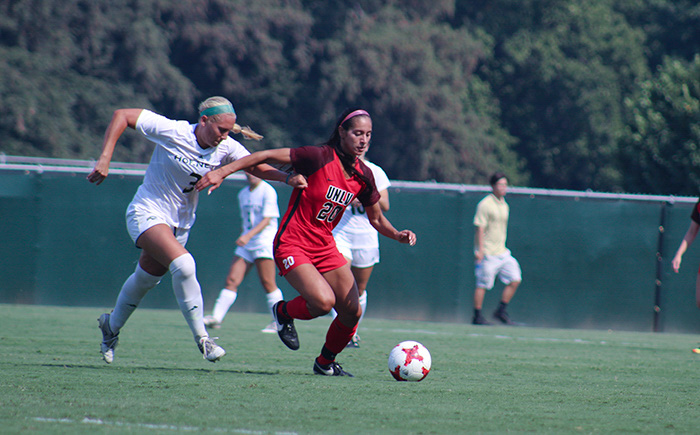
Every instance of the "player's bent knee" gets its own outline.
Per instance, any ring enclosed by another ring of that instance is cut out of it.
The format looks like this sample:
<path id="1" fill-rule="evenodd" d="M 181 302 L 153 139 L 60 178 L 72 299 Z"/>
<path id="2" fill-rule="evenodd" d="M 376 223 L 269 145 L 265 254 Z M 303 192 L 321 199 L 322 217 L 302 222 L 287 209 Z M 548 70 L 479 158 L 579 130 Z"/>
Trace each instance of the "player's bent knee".
<path id="1" fill-rule="evenodd" d="M 338 313 L 337 319 L 338 319 L 344 324 L 347 326 L 354 326 L 358 324 L 360 319 L 360 315 L 355 315 L 355 313 Z"/>
<path id="2" fill-rule="evenodd" d="M 183 278 L 184 279 L 196 276 L 196 264 L 194 259 L 191 254 L 187 253 L 180 256 L 175 259 L 170 263 L 169 268 L 171 275 Z"/>
<path id="3" fill-rule="evenodd" d="M 311 305 L 311 309 L 310 311 L 317 313 L 319 313 L 318 316 L 323 316 L 329 314 L 333 308 L 334 307 L 330 304 L 309 304 Z"/>
<path id="4" fill-rule="evenodd" d="M 339 306 L 335 307 L 335 309 L 339 317 L 348 322 L 355 324 L 358 322 L 362 314 L 362 308 L 358 305 L 352 308 L 348 307 L 343 307 Z"/>
<path id="5" fill-rule="evenodd" d="M 335 297 L 321 297 L 314 300 L 307 301 L 310 307 L 310 311 L 316 313 L 320 316 L 325 315 L 331 312 L 334 307 L 335 303 Z"/>

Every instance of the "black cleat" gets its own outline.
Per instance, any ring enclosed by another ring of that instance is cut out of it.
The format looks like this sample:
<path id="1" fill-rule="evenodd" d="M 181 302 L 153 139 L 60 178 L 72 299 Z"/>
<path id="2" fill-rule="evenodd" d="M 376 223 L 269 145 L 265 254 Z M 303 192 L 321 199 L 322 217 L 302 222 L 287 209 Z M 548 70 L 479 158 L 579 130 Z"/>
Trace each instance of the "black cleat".
<path id="1" fill-rule="evenodd" d="M 516 322 L 513 322 L 510 318 L 508 314 L 505 310 L 498 310 L 493 313 L 493 317 L 501 322 L 506 325 L 516 325 Z"/>
<path id="2" fill-rule="evenodd" d="M 482 315 L 477 315 L 479 316 L 474 316 L 472 323 L 474 325 L 491 325 L 491 323 L 486 320 Z"/>
<path id="3" fill-rule="evenodd" d="M 272 310 L 276 325 L 278 334 L 281 340 L 286 346 L 292 350 L 298 350 L 300 346 L 299 343 L 298 335 L 295 328 L 293 318 L 287 321 L 280 319 L 278 312 L 278 308 L 280 304 L 284 303 L 284 301 L 279 301 L 274 305 Z"/>
<path id="4" fill-rule="evenodd" d="M 313 370 L 314 374 L 328 376 L 341 376 L 354 377 L 353 375 L 343 370 L 341 366 L 335 361 L 324 367 L 315 360 Z"/>

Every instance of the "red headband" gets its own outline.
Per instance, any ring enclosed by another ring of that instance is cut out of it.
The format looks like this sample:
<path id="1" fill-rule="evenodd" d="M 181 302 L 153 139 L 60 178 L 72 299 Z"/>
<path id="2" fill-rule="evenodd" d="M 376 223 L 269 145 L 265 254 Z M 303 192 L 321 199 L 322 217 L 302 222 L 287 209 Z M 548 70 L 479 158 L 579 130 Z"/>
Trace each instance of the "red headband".
<path id="1" fill-rule="evenodd" d="M 348 114 L 343 120 L 340 124 L 340 125 L 344 124 L 347 120 L 356 116 L 363 115 L 369 117 L 370 117 L 369 113 L 367 111 L 363 110 L 359 109 L 361 110 L 356 110 Z"/>

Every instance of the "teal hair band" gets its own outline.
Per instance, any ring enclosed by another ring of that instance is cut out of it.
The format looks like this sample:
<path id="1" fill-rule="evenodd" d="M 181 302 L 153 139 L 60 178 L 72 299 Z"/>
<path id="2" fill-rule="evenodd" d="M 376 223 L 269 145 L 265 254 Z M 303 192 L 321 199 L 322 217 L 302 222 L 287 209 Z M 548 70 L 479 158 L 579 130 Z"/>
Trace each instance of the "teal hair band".
<path id="1" fill-rule="evenodd" d="M 200 116 L 211 116 L 219 114 L 231 113 L 235 115 L 235 110 L 231 104 L 222 104 L 224 105 L 213 106 L 203 110 L 200 114 Z"/>

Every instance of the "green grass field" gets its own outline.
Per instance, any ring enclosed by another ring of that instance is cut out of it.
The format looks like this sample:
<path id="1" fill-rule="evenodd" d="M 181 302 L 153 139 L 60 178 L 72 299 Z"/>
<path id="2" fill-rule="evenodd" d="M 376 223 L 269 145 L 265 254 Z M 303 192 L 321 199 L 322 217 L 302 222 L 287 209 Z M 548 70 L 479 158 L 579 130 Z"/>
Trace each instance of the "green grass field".
<path id="1" fill-rule="evenodd" d="M 215 433 L 370 433 L 375 434 L 532 432 L 537 433 L 700 433 L 700 356 L 690 353 L 699 337 L 685 335 L 489 326 L 366 319 L 360 328 L 361 348 L 345 350 L 337 359 L 355 378 L 331 378 L 312 375 L 311 369 L 330 321 L 327 317 L 297 324 L 302 348 L 295 353 L 287 349 L 276 336 L 259 332 L 269 320 L 266 315 L 231 313 L 221 329 L 215 331 L 228 354 L 216 365 L 203 360 L 179 311 L 138 309 L 121 333 L 113 365 L 104 364 L 99 353 L 100 334 L 96 320 L 102 309 L 12 305 L 0 306 L 0 433 L 172 433 L 201 431 Z M 395 382 L 388 372 L 386 358 L 393 345 L 405 339 L 421 341 L 432 352 L 433 371 L 420 383 Z"/>

